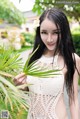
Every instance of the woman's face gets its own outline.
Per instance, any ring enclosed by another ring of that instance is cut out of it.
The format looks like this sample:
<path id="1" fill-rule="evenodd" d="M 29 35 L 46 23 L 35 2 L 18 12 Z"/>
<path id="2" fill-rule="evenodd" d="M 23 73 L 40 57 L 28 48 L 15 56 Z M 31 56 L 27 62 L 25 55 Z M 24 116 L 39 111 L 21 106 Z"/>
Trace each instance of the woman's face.
<path id="1" fill-rule="evenodd" d="M 60 32 L 59 28 L 58 30 L 57 28 L 55 24 L 55 23 L 50 20 L 46 18 L 41 24 L 40 28 L 40 32 L 41 38 L 46 47 L 48 51 L 54 51 L 56 47 L 57 43 L 58 36 L 58 32 Z"/>

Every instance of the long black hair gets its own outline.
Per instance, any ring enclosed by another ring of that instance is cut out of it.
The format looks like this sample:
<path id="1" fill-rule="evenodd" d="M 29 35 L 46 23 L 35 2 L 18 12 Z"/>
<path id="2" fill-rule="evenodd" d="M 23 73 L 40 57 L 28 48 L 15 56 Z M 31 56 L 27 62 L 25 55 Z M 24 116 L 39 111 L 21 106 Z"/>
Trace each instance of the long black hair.
<path id="1" fill-rule="evenodd" d="M 46 46 L 44 44 L 41 39 L 40 32 L 40 26 L 41 24 L 44 20 L 45 19 L 47 18 L 52 21 L 56 24 L 58 30 L 58 26 L 60 28 L 61 36 L 60 38 L 58 37 L 57 45 L 55 53 L 58 49 L 59 52 L 62 56 L 67 67 L 67 71 L 65 75 L 65 79 L 67 91 L 70 96 L 72 95 L 73 92 L 74 94 L 73 87 L 73 77 L 75 70 L 76 65 L 75 58 L 74 54 L 75 50 L 73 43 L 73 42 L 70 29 L 69 24 L 69 23 L 66 16 L 61 10 L 53 8 L 49 9 L 48 9 L 44 11 L 42 15 L 41 14 L 39 21 L 40 19 L 40 23 L 38 28 L 37 26 L 36 32 L 34 45 L 32 53 L 38 46 L 39 44 L 39 47 L 35 54 L 34 54 L 30 60 L 29 64 L 38 59 L 42 56 L 43 53 Z"/>

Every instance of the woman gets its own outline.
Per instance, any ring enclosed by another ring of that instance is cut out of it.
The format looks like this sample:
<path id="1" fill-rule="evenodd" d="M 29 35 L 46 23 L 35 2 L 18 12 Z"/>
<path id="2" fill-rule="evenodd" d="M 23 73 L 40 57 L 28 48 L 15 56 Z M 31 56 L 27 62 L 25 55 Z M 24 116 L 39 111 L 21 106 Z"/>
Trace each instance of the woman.
<path id="1" fill-rule="evenodd" d="M 58 9 L 52 8 L 44 11 L 39 20 L 40 20 L 40 23 L 38 28 L 37 26 L 36 33 L 34 46 L 32 52 L 39 46 L 38 50 L 36 52 L 32 57 L 30 60 L 29 64 L 30 64 L 34 61 L 37 60 L 37 65 L 44 67 L 47 66 L 49 70 L 50 69 L 54 69 L 58 68 L 60 71 L 61 75 L 57 75 L 53 77 L 47 78 L 38 78 L 30 76 L 27 76 L 27 81 L 26 78 L 25 80 L 26 76 L 24 73 L 22 73 L 15 77 L 16 86 L 17 85 L 19 85 L 23 83 L 29 83 L 33 84 L 28 87 L 30 92 L 30 106 L 28 115 L 28 119 L 68 119 L 68 116 L 66 111 L 66 107 L 64 101 L 64 85 L 66 85 L 67 92 L 69 96 L 69 102 L 71 115 L 71 119 L 78 119 L 80 118 L 79 114 L 78 89 L 78 82 L 80 67 L 80 60 L 79 56 L 75 53 L 75 50 L 73 44 L 72 38 L 68 21 L 64 13 Z"/>

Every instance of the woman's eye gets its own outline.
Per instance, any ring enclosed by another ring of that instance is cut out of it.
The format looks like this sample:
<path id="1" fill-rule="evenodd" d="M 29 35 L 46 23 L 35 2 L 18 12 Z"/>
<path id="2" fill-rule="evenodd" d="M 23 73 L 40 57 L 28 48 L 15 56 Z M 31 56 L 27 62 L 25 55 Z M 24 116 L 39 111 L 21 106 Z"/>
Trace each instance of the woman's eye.
<path id="1" fill-rule="evenodd" d="M 41 34 L 47 34 L 47 32 L 43 31 L 42 30 Z"/>
<path id="2" fill-rule="evenodd" d="M 59 31 L 55 31 L 55 32 L 52 33 L 54 34 L 60 34 L 60 32 Z"/>
<path id="3" fill-rule="evenodd" d="M 57 30 L 56 32 L 53 32 L 53 34 L 58 34 Z"/>

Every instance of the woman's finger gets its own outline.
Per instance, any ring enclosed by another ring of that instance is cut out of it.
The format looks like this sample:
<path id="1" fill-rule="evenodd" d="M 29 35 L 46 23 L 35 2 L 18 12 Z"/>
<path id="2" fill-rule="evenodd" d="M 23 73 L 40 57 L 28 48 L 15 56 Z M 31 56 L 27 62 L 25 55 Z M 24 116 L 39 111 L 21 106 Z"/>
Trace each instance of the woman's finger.
<path id="1" fill-rule="evenodd" d="M 25 73 L 22 73 L 18 75 L 14 78 L 16 79 L 20 79 L 22 77 L 26 76 Z"/>
<path id="2" fill-rule="evenodd" d="M 20 85 L 27 82 L 26 81 L 27 76 L 25 75 L 21 76 L 23 75 L 19 76 L 16 76 L 13 80 L 15 84 L 16 85 Z"/>
<path id="3" fill-rule="evenodd" d="M 16 86 L 21 85 L 27 82 L 24 81 L 26 80 L 22 78 L 23 79 L 17 80 L 14 82 Z"/>

